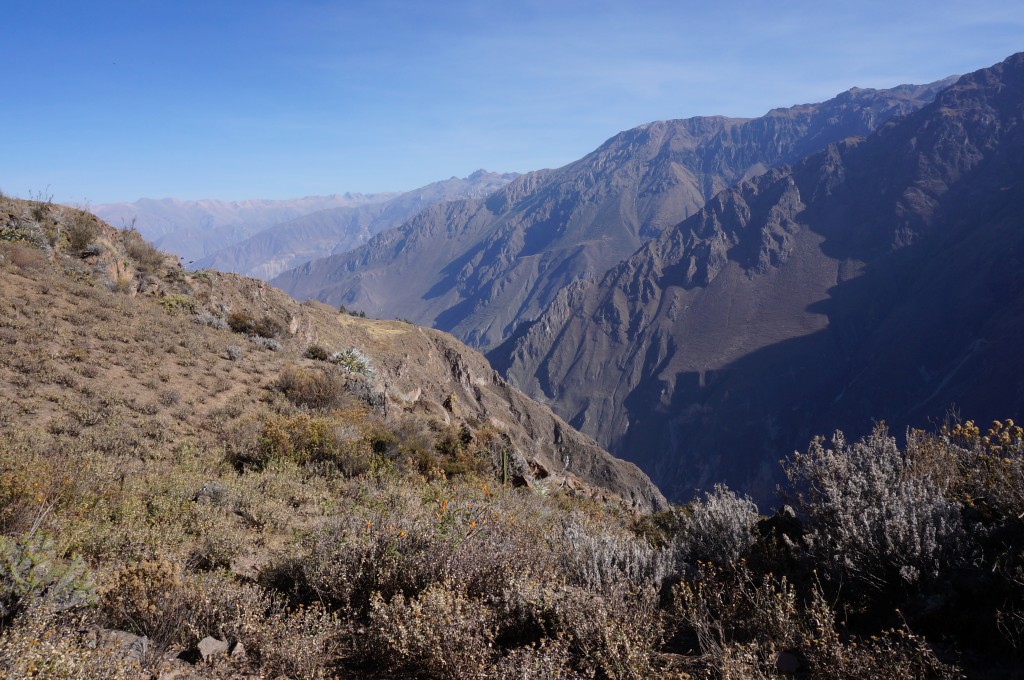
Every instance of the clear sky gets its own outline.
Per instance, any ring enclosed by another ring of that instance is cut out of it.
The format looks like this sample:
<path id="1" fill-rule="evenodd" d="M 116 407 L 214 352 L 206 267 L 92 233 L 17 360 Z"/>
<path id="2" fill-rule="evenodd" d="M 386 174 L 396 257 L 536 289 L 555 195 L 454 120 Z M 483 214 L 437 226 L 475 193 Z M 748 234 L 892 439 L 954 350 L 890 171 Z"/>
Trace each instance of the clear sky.
<path id="1" fill-rule="evenodd" d="M 4 0 L 0 65 L 0 190 L 23 197 L 44 192 L 63 202 L 96 203 L 140 198 L 285 198 L 352 191 L 404 190 L 478 169 L 521 171 L 560 166 L 587 153 L 616 132 L 653 120 L 713 114 L 757 116 L 774 107 L 824 100 L 852 86 L 878 87 L 925 82 L 991 65 L 1024 48 L 1024 3 L 1019 0 L 921 1 L 741 0 L 732 2 L 560 0 L 193 1 L 189 0 L 74 1 Z"/>

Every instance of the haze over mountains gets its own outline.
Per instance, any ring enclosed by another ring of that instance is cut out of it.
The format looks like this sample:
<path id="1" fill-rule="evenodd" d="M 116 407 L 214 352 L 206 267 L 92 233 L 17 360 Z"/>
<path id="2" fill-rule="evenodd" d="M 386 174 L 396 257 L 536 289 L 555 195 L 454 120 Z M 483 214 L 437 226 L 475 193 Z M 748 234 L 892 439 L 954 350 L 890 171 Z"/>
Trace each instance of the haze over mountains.
<path id="1" fill-rule="evenodd" d="M 267 228 L 244 240 L 230 245 L 196 262 L 195 268 L 205 267 L 245 274 L 267 280 L 288 269 L 339 252 L 345 252 L 361 245 L 380 231 L 397 226 L 430 205 L 455 199 L 484 197 L 506 185 L 519 175 L 515 173 L 501 173 L 479 170 L 464 178 L 453 177 L 408 192 L 387 195 L 386 199 L 357 205 L 334 207 L 316 211 Z"/>
<path id="2" fill-rule="evenodd" d="M 193 268 L 214 268 L 267 279 L 310 260 L 349 250 L 362 244 L 378 232 L 398 225 L 430 205 L 443 201 L 487 196 L 516 178 L 518 173 L 501 173 L 478 170 L 465 178 L 452 177 L 406 192 L 389 192 L 370 194 L 350 193 L 282 200 L 223 201 L 219 200 L 141 199 L 131 203 L 99 204 L 89 209 L 109 223 L 121 226 L 133 225 L 156 246 L 180 256 Z"/>
<path id="3" fill-rule="evenodd" d="M 158 247 L 188 260 L 196 260 L 242 240 L 264 229 L 309 213 L 330 208 L 352 208 L 388 200 L 397 194 L 385 193 L 367 195 L 347 193 L 343 195 L 316 196 L 287 200 L 268 200 L 260 199 L 243 201 L 159 199 L 144 198 L 131 203 L 102 204 L 91 206 L 90 210 L 102 219 L 116 226 L 135 225 L 146 239 Z"/>
<path id="4" fill-rule="evenodd" d="M 450 332 L 472 346 L 490 347 L 506 339 L 518 322 L 535 318 L 564 286 L 578 279 L 595 279 L 644 243 L 691 214 L 722 189 L 776 165 L 795 161 L 835 140 L 868 133 L 893 116 L 909 113 L 931 100 L 949 79 L 924 86 L 904 86 L 886 90 L 850 90 L 827 102 L 774 110 L 757 120 L 705 117 L 652 123 L 618 134 L 588 156 L 563 168 L 526 174 L 488 198 L 452 202 L 427 209 L 399 228 L 382 233 L 357 250 L 310 263 L 273 279 L 273 283 L 295 296 L 362 309 L 373 315 L 403 317 Z"/>
<path id="5" fill-rule="evenodd" d="M 838 426 L 852 436 L 882 417 L 897 429 L 935 423 L 953 406 L 979 421 L 1021 412 L 1024 404 L 1024 209 L 1024 53 L 964 77 L 922 110 L 888 123 L 866 139 L 836 143 L 789 168 L 778 169 L 721 193 L 698 213 L 654 239 L 596 282 L 581 281 L 561 292 L 546 312 L 489 355 L 519 388 L 549 401 L 555 411 L 616 453 L 639 463 L 671 498 L 687 498 L 691 490 L 724 480 L 764 497 L 772 490 L 780 457 Z"/>

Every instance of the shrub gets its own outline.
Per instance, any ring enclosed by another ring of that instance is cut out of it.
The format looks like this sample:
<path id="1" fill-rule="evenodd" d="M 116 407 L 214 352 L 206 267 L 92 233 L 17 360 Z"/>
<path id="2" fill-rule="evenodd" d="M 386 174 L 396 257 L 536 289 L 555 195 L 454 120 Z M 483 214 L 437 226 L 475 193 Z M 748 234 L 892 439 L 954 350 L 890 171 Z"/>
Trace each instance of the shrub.
<path id="1" fill-rule="evenodd" d="M 1001 517 L 1024 517 L 1024 429 L 1009 419 L 1005 421 L 994 420 L 984 435 L 973 421 L 943 428 L 938 437 L 912 430 L 908 439 L 908 453 L 912 455 L 916 465 L 925 467 L 923 471 L 945 481 L 950 488 L 950 495 L 965 505 L 980 510 L 990 519 Z"/>
<path id="2" fill-rule="evenodd" d="M 457 679 L 479 677 L 491 663 L 495 631 L 492 614 L 481 602 L 469 599 L 456 587 L 440 583 L 431 586 L 415 597 L 409 599 L 399 595 L 386 602 L 378 592 L 374 594 L 371 603 L 369 643 L 377 659 L 386 659 L 390 665 L 428 677 Z"/>
<path id="3" fill-rule="evenodd" d="M 181 394 L 177 390 L 171 389 L 160 390 L 158 394 L 158 400 L 164 407 L 171 407 L 177 405 L 181 399 Z"/>
<path id="4" fill-rule="evenodd" d="M 577 514 L 561 526 L 561 535 L 554 540 L 562 561 L 562 572 L 569 583 L 592 592 L 607 592 L 622 586 L 652 587 L 657 590 L 673 570 L 672 555 L 666 550 L 654 548 L 644 540 L 627 534 L 616 534 L 603 527 L 588 529 Z"/>
<path id="5" fill-rule="evenodd" d="M 795 454 L 785 470 L 809 529 L 807 540 L 820 571 L 833 583 L 853 584 L 868 595 L 935 577 L 943 566 L 950 564 L 960 550 L 963 537 L 958 507 L 944 497 L 944 489 L 929 475 L 916 473 L 912 460 L 900 450 L 881 424 L 870 436 L 850 446 L 840 432 L 836 432 L 828 448 L 820 437 L 812 442 L 807 454 Z"/>
<path id="6" fill-rule="evenodd" d="M 350 508 L 332 521 L 326 522 L 304 539 L 302 549 L 275 567 L 278 582 L 302 601 L 320 601 L 348 617 L 360 619 L 367 615 L 371 594 L 378 592 L 386 603 L 398 595 L 414 597 L 435 582 L 458 582 L 469 597 L 492 597 L 510 585 L 516 574 L 522 574 L 526 564 L 533 574 L 555 574 L 554 559 L 539 530 L 527 522 L 506 520 L 479 497 L 456 498 L 439 488 L 428 498 L 420 498 L 417 492 L 401 487 L 380 489 L 361 482 L 360 493 L 374 493 L 373 509 Z M 507 499 L 510 505 L 521 505 L 521 497 Z"/>
<path id="7" fill-rule="evenodd" d="M 139 562 L 122 567 L 113 574 L 109 581 L 99 592 L 99 604 L 108 625 L 147 637 L 156 645 L 155 657 L 159 657 L 159 651 L 173 643 L 189 644 L 194 634 L 189 628 L 189 624 L 194 617 L 196 605 L 191 593 L 182 579 L 179 567 L 166 560 Z"/>
<path id="8" fill-rule="evenodd" d="M 153 273 L 164 264 L 165 258 L 164 254 L 146 241 L 136 229 L 130 228 L 121 231 L 123 241 L 126 253 L 133 262 L 137 270 L 142 273 Z"/>
<path id="9" fill-rule="evenodd" d="M 277 339 L 265 337 L 261 335 L 256 335 L 251 337 L 252 343 L 258 348 L 276 352 L 280 350 L 282 346 L 280 342 Z"/>
<path id="10" fill-rule="evenodd" d="M 22 242 L 35 245 L 38 241 L 38 231 L 32 226 L 24 224 L 15 223 L 11 224 L 0 225 L 0 242 L 6 242 L 13 243 Z"/>
<path id="11" fill-rule="evenodd" d="M 257 318 L 245 312 L 230 312 L 227 317 L 227 324 L 235 332 L 251 336 L 261 336 L 265 338 L 276 338 L 284 331 L 280 323 L 268 316 Z"/>
<path id="12" fill-rule="evenodd" d="M 75 214 L 65 228 L 65 232 L 68 242 L 68 246 L 70 251 L 77 254 L 82 254 L 93 242 L 96 236 L 96 232 L 95 227 L 91 219 L 84 215 L 80 214 Z"/>
<path id="13" fill-rule="evenodd" d="M 304 354 L 305 357 L 320 361 L 328 361 L 331 355 L 330 351 L 319 345 L 315 344 L 309 346 Z"/>
<path id="14" fill-rule="evenodd" d="M 279 601 L 260 594 L 259 606 L 247 606 L 229 620 L 236 635 L 225 636 L 243 640 L 249 653 L 258 658 L 262 677 L 309 678 L 313 679 L 338 677 L 335 670 L 340 659 L 351 645 L 344 637 L 345 630 L 336 617 L 317 604 L 289 610 Z"/>
<path id="15" fill-rule="evenodd" d="M 849 639 L 837 630 L 834 613 L 819 589 L 814 588 L 804 600 L 798 597 L 796 590 L 785 578 L 778 579 L 771 575 L 756 577 L 742 564 L 726 570 L 705 563 L 696 572 L 693 579 L 680 583 L 676 590 L 681 614 L 714 674 L 724 678 L 770 678 L 780 674 L 780 657 L 785 654 L 789 663 L 798 665 L 799 674 L 813 677 L 873 680 L 880 677 L 902 679 L 959 677 L 954 670 L 941 664 L 925 643 L 905 629 L 885 632 L 866 639 Z"/>
<path id="16" fill-rule="evenodd" d="M 226 347 L 225 352 L 227 358 L 232 361 L 237 361 L 241 359 L 244 354 L 244 350 L 240 346 L 236 345 L 230 345 Z"/>
<path id="17" fill-rule="evenodd" d="M 160 299 L 160 304 L 168 313 L 183 312 L 194 314 L 198 306 L 198 301 L 190 295 L 184 294 L 172 293 L 166 295 Z"/>
<path id="18" fill-rule="evenodd" d="M 263 469 L 273 462 L 285 460 L 300 465 L 327 465 L 348 478 L 370 470 L 371 459 L 368 445 L 333 418 L 299 414 L 294 416 L 266 416 L 258 426 L 258 434 L 249 442 L 234 436 L 232 445 L 228 447 L 228 461 L 238 469 Z M 251 423 L 242 424 L 243 429 L 252 427 Z"/>
<path id="19" fill-rule="evenodd" d="M 50 680 L 130 680 L 141 677 L 138 661 L 97 642 L 90 633 L 90 620 L 82 615 L 71 615 L 67 612 L 56 612 L 42 605 L 30 607 L 17 618 L 12 625 L 0 633 L 0 674 L 5 678 L 46 678 Z"/>
<path id="20" fill-rule="evenodd" d="M 562 661 L 566 667 L 583 677 L 623 678 L 639 679 L 654 677 L 654 661 L 662 639 L 661 617 L 657 609 L 658 597 L 654 589 L 618 587 L 600 594 L 571 586 L 526 581 L 516 583 L 504 592 L 499 600 L 501 628 L 498 639 L 517 638 L 526 644 L 539 645 L 549 641 L 564 641 L 566 654 Z"/>
<path id="21" fill-rule="evenodd" d="M 201 310 L 194 315 L 193 319 L 197 324 L 219 329 L 225 329 L 229 328 L 227 321 L 222 316 L 217 316 L 206 310 Z"/>
<path id="22" fill-rule="evenodd" d="M 49 261 L 43 251 L 38 248 L 25 245 L 21 243 L 5 244 L 0 253 L 16 267 L 23 272 L 37 272 L 45 270 L 49 268 Z"/>
<path id="23" fill-rule="evenodd" d="M 298 368 L 290 367 L 283 371 L 276 384 L 277 388 L 294 404 L 314 409 L 327 409 L 340 405 L 346 392 L 344 380 L 332 370 L 306 370 Z"/>
<path id="24" fill-rule="evenodd" d="M 705 494 L 703 501 L 694 501 L 679 516 L 676 538 L 676 548 L 678 556 L 683 562 L 692 565 L 702 562 L 709 562 L 722 567 L 737 562 L 755 543 L 754 526 L 758 519 L 757 505 L 748 497 L 741 498 L 723 485 L 716 485 L 713 492 Z"/>
<path id="25" fill-rule="evenodd" d="M 357 348 L 353 347 L 331 354 L 328 358 L 329 362 L 341 367 L 348 372 L 361 374 L 372 379 L 375 373 L 370 359 Z"/>
<path id="26" fill-rule="evenodd" d="M 43 601 L 54 611 L 59 612 L 89 603 L 94 599 L 94 587 L 83 562 L 77 556 L 68 561 L 61 559 L 56 553 L 52 539 L 38 532 L 30 532 L 19 540 L 0 536 L 0 623 L 15 615 L 34 601 Z"/>

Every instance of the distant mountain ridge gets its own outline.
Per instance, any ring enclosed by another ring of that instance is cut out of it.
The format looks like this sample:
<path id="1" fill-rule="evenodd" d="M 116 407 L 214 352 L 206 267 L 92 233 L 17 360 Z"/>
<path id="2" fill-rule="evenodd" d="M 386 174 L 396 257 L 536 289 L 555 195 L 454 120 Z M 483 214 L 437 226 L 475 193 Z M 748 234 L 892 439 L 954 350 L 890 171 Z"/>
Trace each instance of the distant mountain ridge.
<path id="1" fill-rule="evenodd" d="M 92 211 L 107 222 L 119 226 L 133 224 L 145 238 L 157 246 L 187 260 L 196 260 L 274 225 L 310 213 L 331 208 L 354 207 L 385 201 L 397 195 L 393 193 L 364 194 L 348 193 L 342 195 L 312 196 L 298 199 L 225 201 L 213 199 L 185 200 L 171 198 L 159 199 L 144 198 L 131 203 L 102 204 L 91 206 Z"/>
<path id="2" fill-rule="evenodd" d="M 428 208 L 401 226 L 380 234 L 358 249 L 310 263 L 274 278 L 273 283 L 293 295 L 363 309 L 374 315 L 403 317 L 450 332 L 471 345 L 486 348 L 505 340 L 518 323 L 536 318 L 562 288 L 579 279 L 596 279 L 643 244 L 701 208 L 705 201 L 727 187 L 849 136 L 867 134 L 892 117 L 915 111 L 949 83 L 949 79 L 925 86 L 902 86 L 888 90 L 851 90 L 827 102 L 774 110 L 756 120 L 708 117 L 656 122 L 620 133 L 584 158 L 557 170 L 545 170 L 526 174 L 486 199 L 471 199 Z"/>
<path id="3" fill-rule="evenodd" d="M 764 498 L 774 490 L 779 460 L 814 436 L 840 427 L 852 437 L 883 414 L 895 428 L 930 425 L 952 407 L 977 420 L 1020 415 L 1024 403 L 1024 213 L 1024 53 L 964 77 L 921 110 L 888 123 L 866 139 L 839 142 L 789 168 L 777 169 L 721 193 L 698 213 L 653 240 L 596 282 L 581 281 L 562 291 L 543 314 L 488 356 L 521 390 L 547 401 L 557 413 L 618 455 L 638 463 L 670 498 L 686 498 L 693 489 L 724 481 Z"/>
<path id="4" fill-rule="evenodd" d="M 265 229 L 238 243 L 234 243 L 195 262 L 195 268 L 209 268 L 239 273 L 267 280 L 288 269 L 299 266 L 311 260 L 350 250 L 364 243 L 375 234 L 398 225 L 432 204 L 458 199 L 486 197 L 514 180 L 519 174 L 491 172 L 480 169 L 465 178 L 454 177 L 407 192 L 389 195 L 385 200 L 328 208 L 300 216 Z"/>

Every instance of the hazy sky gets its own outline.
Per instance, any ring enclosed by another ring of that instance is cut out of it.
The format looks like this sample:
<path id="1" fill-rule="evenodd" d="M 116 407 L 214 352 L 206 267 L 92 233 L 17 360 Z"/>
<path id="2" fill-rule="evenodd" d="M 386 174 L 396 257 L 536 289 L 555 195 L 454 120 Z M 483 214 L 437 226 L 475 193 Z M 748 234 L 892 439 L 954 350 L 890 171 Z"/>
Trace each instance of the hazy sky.
<path id="1" fill-rule="evenodd" d="M 1024 1 L 1012 0 L 850 2 L 765 0 L 747 2 L 502 0 L 246 1 L 135 0 L 128 2 L 4 0 L 0 108 L 0 190 L 18 197 L 45 191 L 66 202 L 93 203 L 149 197 L 282 198 L 353 191 L 404 190 L 480 168 L 513 172 L 560 166 L 587 153 L 616 132 L 653 120 L 712 114 L 757 117 L 771 108 L 823 100 L 852 86 L 877 87 L 926 82 L 988 66 L 1024 48 Z"/>

